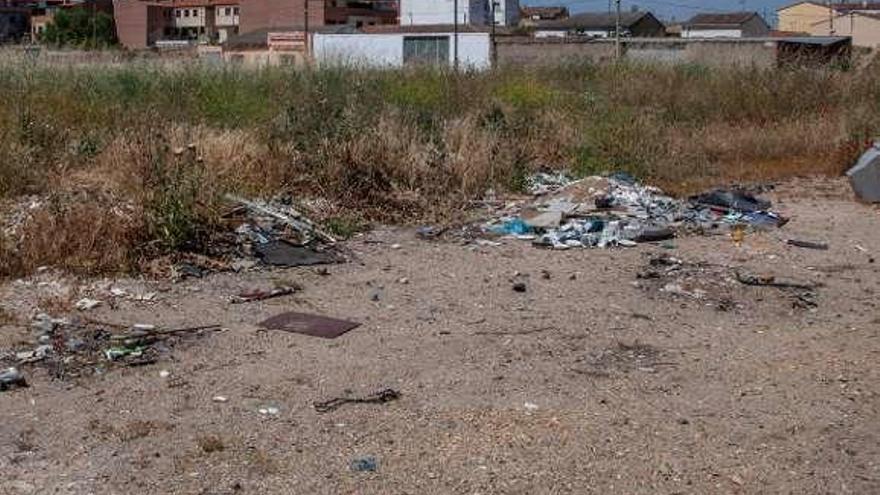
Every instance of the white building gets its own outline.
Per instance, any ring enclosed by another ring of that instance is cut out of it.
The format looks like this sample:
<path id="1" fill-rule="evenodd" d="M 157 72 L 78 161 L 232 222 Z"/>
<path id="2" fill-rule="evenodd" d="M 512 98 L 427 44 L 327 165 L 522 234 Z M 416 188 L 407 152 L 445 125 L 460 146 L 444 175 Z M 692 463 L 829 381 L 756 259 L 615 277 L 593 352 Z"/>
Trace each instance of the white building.
<path id="1" fill-rule="evenodd" d="M 491 45 L 489 33 L 472 30 L 459 33 L 457 38 L 447 26 L 436 31 L 400 28 L 395 32 L 390 29 L 381 29 L 377 32 L 370 33 L 336 34 L 315 33 L 312 38 L 314 59 L 320 65 L 379 68 L 394 68 L 412 65 L 429 65 L 450 67 L 454 64 L 456 39 L 458 44 L 458 56 L 459 66 L 463 69 L 488 69 L 491 65 Z"/>
<path id="2" fill-rule="evenodd" d="M 452 25 L 457 17 L 458 24 L 463 25 L 485 26 L 491 24 L 492 0 L 457 0 L 458 8 L 456 13 L 456 0 L 400 0 L 400 25 L 404 26 L 421 25 Z M 500 26 L 515 26 L 519 19 L 519 0 L 495 0 L 495 23 Z"/>
<path id="3" fill-rule="evenodd" d="M 519 0 L 489 0 L 491 1 L 495 1 L 495 21 L 497 26 L 517 26 L 519 23 L 521 10 L 520 9 Z"/>
<path id="4" fill-rule="evenodd" d="M 683 24 L 682 37 L 687 38 L 731 38 L 762 37 L 769 36 L 770 27 L 757 12 L 734 12 L 732 13 L 706 14 L 698 14 Z"/>

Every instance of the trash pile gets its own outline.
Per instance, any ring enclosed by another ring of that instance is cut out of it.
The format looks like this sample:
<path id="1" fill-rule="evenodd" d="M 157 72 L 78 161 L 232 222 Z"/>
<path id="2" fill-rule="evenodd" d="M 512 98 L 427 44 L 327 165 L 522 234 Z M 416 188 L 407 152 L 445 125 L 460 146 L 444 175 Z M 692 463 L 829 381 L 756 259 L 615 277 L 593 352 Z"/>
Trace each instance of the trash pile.
<path id="1" fill-rule="evenodd" d="M 201 254 L 189 253 L 176 253 L 177 261 L 172 268 L 172 278 L 179 279 L 190 277 L 199 279 L 208 273 L 219 271 L 239 271 L 251 269 L 261 264 L 267 266 L 290 267 L 337 263 L 344 261 L 335 250 L 336 239 L 298 211 L 291 197 L 279 196 L 269 201 L 244 199 L 230 194 L 225 197 L 233 206 L 223 217 L 228 230 L 214 233 Z"/>
<path id="2" fill-rule="evenodd" d="M 226 217 L 237 218 L 238 225 L 235 229 L 238 245 L 243 255 L 257 258 L 267 265 L 288 267 L 333 263 L 340 261 L 328 251 L 327 247 L 336 244 L 336 238 L 321 229 L 296 209 L 289 198 L 268 203 L 263 201 L 253 201 L 230 195 L 226 195 L 228 200 L 240 205 Z"/>
<path id="3" fill-rule="evenodd" d="M 221 329 L 218 325 L 208 325 L 188 328 L 162 329 L 146 324 L 138 324 L 127 326 L 82 319 L 53 318 L 45 314 L 40 314 L 30 323 L 34 342 L 27 348 L 14 349 L 4 353 L 0 352 L 0 363 L 18 366 L 40 366 L 46 368 L 52 377 L 58 379 L 67 379 L 102 373 L 111 367 L 126 366 L 138 366 L 152 364 L 168 357 L 173 347 L 185 339 Z M 21 384 L 26 383 L 16 367 L 15 374 Z M 12 368 L 7 368 L 8 375 L 13 376 Z"/>
<path id="4" fill-rule="evenodd" d="M 639 184 L 630 174 L 616 173 L 606 177 L 595 176 L 573 181 L 565 175 L 538 174 L 529 178 L 529 190 L 535 198 L 526 204 L 513 204 L 502 210 L 500 215 L 481 227 L 484 233 L 532 241 L 536 246 L 556 249 L 626 247 L 634 246 L 639 243 L 668 240 L 683 232 L 701 232 L 738 226 L 759 229 L 782 226 L 788 221 L 770 210 L 770 202 L 757 198 L 743 191 L 718 189 L 683 201 L 667 196 L 658 188 Z"/>

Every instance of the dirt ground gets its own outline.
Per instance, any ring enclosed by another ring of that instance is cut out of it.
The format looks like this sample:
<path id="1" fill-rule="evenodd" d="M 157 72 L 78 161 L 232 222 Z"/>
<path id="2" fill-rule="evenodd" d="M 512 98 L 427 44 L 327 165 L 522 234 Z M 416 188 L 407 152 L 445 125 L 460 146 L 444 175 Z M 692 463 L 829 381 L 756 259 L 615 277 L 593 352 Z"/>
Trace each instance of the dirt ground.
<path id="1" fill-rule="evenodd" d="M 854 202 L 844 181 L 796 180 L 768 195 L 792 221 L 780 230 L 750 235 L 740 247 L 724 236 L 678 238 L 673 249 L 652 245 L 616 250 L 542 250 L 512 239 L 497 247 L 417 239 L 412 229 L 381 229 L 346 242 L 356 262 L 330 266 L 328 276 L 308 268 L 217 275 L 180 282 L 131 280 L 78 281 L 48 272 L 1 286 L 0 301 L 8 321 L 0 330 L 0 349 L 17 349 L 31 337 L 27 325 L 36 309 L 62 311 L 63 301 L 112 286 L 158 293 L 153 301 L 120 300 L 80 314 L 107 322 L 159 324 L 170 327 L 219 323 L 225 328 L 180 342 L 166 359 L 147 366 L 113 368 L 72 379 L 54 379 L 39 365 L 22 366 L 31 387 L 0 392 L 0 494 L 76 494 L 157 493 L 204 494 L 527 494 L 880 493 L 880 317 L 878 313 L 880 209 Z M 291 309 L 360 321 L 362 326 L 334 340 L 259 329 L 260 320 Z M 233 305 L 226 298 L 242 290 L 279 282 L 297 282 L 303 292 L 267 301 Z M 347 404 L 332 412 L 318 413 L 312 403 L 348 394 L 362 395 L 386 388 L 398 390 L 401 398 L 384 404 Z M 794 290 L 743 285 L 732 276 L 733 270 L 822 285 L 807 295 Z M 786 246 L 788 237 L 829 242 L 827 252 Z M 376 471 L 355 471 L 351 461 L 368 455 L 376 459 Z M 512 291 L 514 282 L 525 282 L 526 292 Z M 265 407 L 277 407 L 278 415 L 259 413 Z"/>

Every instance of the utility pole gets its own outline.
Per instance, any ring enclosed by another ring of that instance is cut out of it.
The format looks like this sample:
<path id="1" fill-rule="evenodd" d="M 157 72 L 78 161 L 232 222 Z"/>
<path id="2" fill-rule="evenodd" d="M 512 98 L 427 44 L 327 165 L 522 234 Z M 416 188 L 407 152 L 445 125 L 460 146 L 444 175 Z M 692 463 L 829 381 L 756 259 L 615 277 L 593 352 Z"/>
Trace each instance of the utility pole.
<path id="1" fill-rule="evenodd" d="M 307 62 L 311 56 L 310 50 L 309 35 L 309 4 L 310 0 L 304 0 L 304 24 L 303 22 L 304 30 L 304 48 L 305 50 L 304 57 Z"/>
<path id="2" fill-rule="evenodd" d="M 621 57 L 621 41 L 620 37 L 621 33 L 621 0 L 615 0 L 616 4 L 616 10 L 615 33 L 615 56 L 617 61 L 620 61 Z"/>
<path id="3" fill-rule="evenodd" d="M 96 0 L 92 0 L 92 32 L 93 44 L 92 49 L 97 49 L 97 37 L 96 14 Z"/>
<path id="4" fill-rule="evenodd" d="M 828 1 L 829 24 L 829 35 L 832 36 L 835 34 L 834 23 L 834 15 L 833 4 L 832 0 Z"/>
<path id="5" fill-rule="evenodd" d="M 453 68 L 457 73 L 459 66 L 459 58 L 458 45 L 459 37 L 458 14 L 458 0 L 454 0 L 453 5 L 454 9 L 454 21 L 453 25 L 454 31 L 454 49 Z"/>
<path id="6" fill-rule="evenodd" d="M 491 52 L 492 60 L 492 66 L 493 68 L 497 66 L 497 56 L 496 33 L 496 24 L 497 26 L 496 12 L 497 0 L 491 0 L 491 44 L 492 54 Z"/>

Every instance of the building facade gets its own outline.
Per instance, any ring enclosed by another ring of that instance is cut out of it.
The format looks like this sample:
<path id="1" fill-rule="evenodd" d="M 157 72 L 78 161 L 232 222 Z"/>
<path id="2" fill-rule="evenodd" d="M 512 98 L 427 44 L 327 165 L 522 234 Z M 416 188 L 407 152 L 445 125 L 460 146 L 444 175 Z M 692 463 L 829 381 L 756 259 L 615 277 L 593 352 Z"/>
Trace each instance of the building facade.
<path id="1" fill-rule="evenodd" d="M 681 37 L 686 38 L 733 38 L 762 37 L 770 35 L 770 27 L 757 12 L 734 12 L 732 13 L 704 14 L 698 14 L 683 24 Z"/>
<path id="2" fill-rule="evenodd" d="M 347 34 L 315 33 L 313 40 L 313 56 L 318 65 L 335 66 L 381 68 L 393 68 L 418 65 L 449 67 L 455 63 L 455 57 L 457 51 L 459 67 L 470 69 L 486 69 L 491 67 L 492 50 L 489 30 L 467 30 L 456 35 L 447 26 L 421 29 L 388 29 L 370 32 Z"/>
<path id="3" fill-rule="evenodd" d="M 835 36 L 851 36 L 853 46 L 869 48 L 880 48 L 880 11 L 873 12 L 855 11 L 835 15 L 833 18 L 821 20 L 809 26 L 807 32 L 817 35 L 824 33 L 831 33 Z"/>

